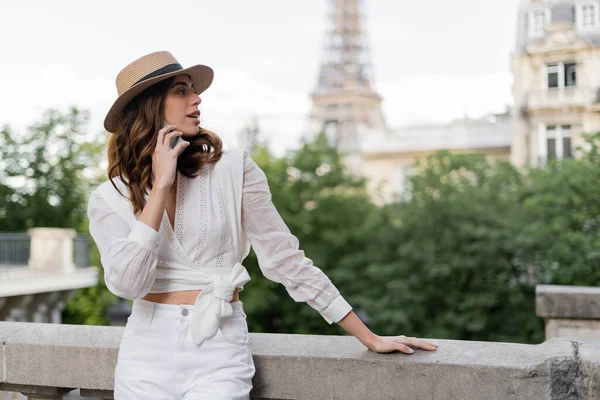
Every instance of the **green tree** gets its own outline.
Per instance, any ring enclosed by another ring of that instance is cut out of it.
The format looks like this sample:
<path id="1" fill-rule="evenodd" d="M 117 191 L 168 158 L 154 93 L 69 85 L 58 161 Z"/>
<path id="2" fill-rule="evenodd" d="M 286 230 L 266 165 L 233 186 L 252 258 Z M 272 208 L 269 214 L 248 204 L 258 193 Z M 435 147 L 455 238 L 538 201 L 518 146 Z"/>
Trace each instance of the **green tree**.
<path id="1" fill-rule="evenodd" d="M 518 239 L 523 256 L 536 280 L 541 283 L 590 286 L 600 285 L 600 185 L 600 157 L 598 157 L 598 146 L 600 134 L 588 136 L 587 146 L 590 150 L 577 160 L 570 159 L 551 162 L 543 169 L 533 169 L 528 172 L 529 185 L 524 190 L 522 196 L 523 218 Z"/>
<path id="2" fill-rule="evenodd" d="M 87 197 L 90 191 L 99 181 L 98 167 L 102 160 L 104 143 L 97 141 L 86 141 L 83 137 L 83 128 L 89 118 L 87 113 L 74 108 L 63 114 L 55 110 L 47 111 L 41 121 L 29 128 L 26 134 L 18 134 L 9 127 L 5 127 L 0 133 L 0 164 L 2 172 L 0 192 L 3 196 L 3 208 L 6 213 L 5 218 L 0 219 L 0 231 L 24 231 L 32 227 L 51 227 L 72 228 L 82 231 L 86 220 Z"/>
<path id="3" fill-rule="evenodd" d="M 40 121 L 29 128 L 26 133 L 17 133 L 7 126 L 0 132 L 0 193 L 2 200 L 0 226 L 0 231 L 22 232 L 34 227 L 48 227 L 71 228 L 80 233 L 88 233 L 87 202 L 90 191 L 104 179 L 100 165 L 104 161 L 106 137 L 97 136 L 91 140 L 85 137 L 85 126 L 89 119 L 89 113 L 72 108 L 63 113 L 56 110 L 48 110 Z M 68 323 L 102 324 L 106 322 L 104 309 L 115 300 L 107 293 L 102 278 L 96 287 L 77 291 L 67 305 L 62 319 Z M 97 267 L 102 276 L 97 248 L 90 238 L 89 248 L 90 264 Z"/>
<path id="4" fill-rule="evenodd" d="M 481 155 L 453 155 L 447 152 L 441 152 L 428 158 L 417 167 L 422 171 L 411 179 L 410 200 L 387 207 L 394 228 L 379 238 L 380 251 L 388 256 L 368 267 L 368 280 L 372 289 L 365 288 L 365 302 L 374 315 L 374 327 L 389 335 L 399 331 L 412 335 L 443 338 L 502 341 L 535 337 L 540 331 L 540 324 L 535 318 L 533 294 L 535 289 L 533 284 L 519 281 L 524 272 L 515 262 L 518 251 L 515 241 L 520 219 L 518 201 L 523 181 L 521 174 L 509 164 L 500 162 L 492 166 Z"/>
<path id="5" fill-rule="evenodd" d="M 373 218 L 377 216 L 377 207 L 372 204 L 366 192 L 364 180 L 353 176 L 347 171 L 338 152 L 328 145 L 326 137 L 322 134 L 312 142 L 306 143 L 287 157 L 275 158 L 263 147 L 253 154 L 254 159 L 266 173 L 272 193 L 273 202 L 292 233 L 298 237 L 301 249 L 334 283 L 348 300 L 352 301 L 357 273 L 364 269 L 367 249 L 371 244 L 368 238 L 375 225 Z M 248 285 L 251 289 L 246 293 L 242 293 L 250 327 L 254 331 L 304 333 L 340 333 L 340 328 L 335 325 L 329 326 L 318 313 L 304 303 L 297 303 L 291 298 L 282 285 L 267 280 L 259 270 L 256 256 L 252 253 L 244 262 L 250 272 L 252 280 Z"/>
<path id="6" fill-rule="evenodd" d="M 544 339 L 543 320 L 535 315 L 535 284 L 600 285 L 600 264 L 598 223 L 600 216 L 598 179 L 600 173 L 596 134 L 589 142 L 590 151 L 578 160 L 555 161 L 540 169 L 531 168 L 520 171 L 505 162 L 490 163 L 479 155 L 453 155 L 447 152 L 440 152 L 424 160 L 418 167 L 419 173 L 410 179 L 412 188 L 405 201 L 385 207 L 391 222 L 373 239 L 380 253 L 371 252 L 368 256 L 375 256 L 367 268 L 366 283 L 359 299 L 373 317 L 373 328 L 388 335 L 401 331 L 413 335 L 441 338 L 538 343 Z"/>
<path id="7" fill-rule="evenodd" d="M 273 156 L 261 142 L 258 128 L 249 131 L 252 141 L 252 156 L 268 176 L 274 204 L 293 234 L 299 238 L 301 250 L 330 278 L 349 302 L 367 313 L 372 330 L 383 335 L 405 334 L 424 337 L 537 343 L 544 339 L 543 320 L 535 316 L 535 284 L 600 285 L 600 187 L 595 183 L 600 181 L 600 133 L 589 137 L 585 154 L 577 160 L 553 161 L 543 168 L 518 170 L 506 162 L 488 162 L 480 155 L 454 155 L 442 151 L 423 160 L 415 169 L 419 172 L 410 179 L 410 189 L 405 199 L 379 208 L 367 193 L 364 180 L 349 173 L 340 156 L 323 134 L 282 158 Z M 105 136 L 88 141 L 83 133 L 88 114 L 73 108 L 64 114 L 51 110 L 23 136 L 6 127 L 0 133 L 0 230 L 24 231 L 31 227 L 46 226 L 71 228 L 88 233 L 86 209 L 89 192 L 104 180 Z M 253 278 L 242 295 L 251 331 L 325 334 L 342 332 L 337 325 L 328 326 L 319 314 L 303 303 L 295 303 L 282 285 L 267 280 L 259 269 L 254 252 L 243 262 Z M 66 323 L 107 324 L 106 309 L 117 300 L 106 288 L 102 279 L 96 287 L 77 291 L 67 305 L 63 318 Z M 95 244 L 90 239 L 90 263 L 103 272 Z"/>

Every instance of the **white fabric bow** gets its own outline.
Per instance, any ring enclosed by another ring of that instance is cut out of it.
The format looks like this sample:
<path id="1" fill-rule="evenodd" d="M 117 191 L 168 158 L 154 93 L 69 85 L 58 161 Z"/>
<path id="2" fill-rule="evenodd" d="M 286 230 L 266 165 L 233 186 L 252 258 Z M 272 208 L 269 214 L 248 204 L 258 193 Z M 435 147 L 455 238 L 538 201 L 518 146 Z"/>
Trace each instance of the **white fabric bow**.
<path id="1" fill-rule="evenodd" d="M 215 335 L 220 326 L 220 322 L 221 318 L 230 316 L 234 313 L 231 303 L 235 289 L 244 285 L 251 279 L 247 271 L 240 263 L 236 263 L 232 269 L 228 277 L 222 276 L 213 281 L 204 288 L 198 296 L 195 302 L 190 323 L 191 335 L 192 340 L 196 345 L 200 345 L 205 340 Z"/>

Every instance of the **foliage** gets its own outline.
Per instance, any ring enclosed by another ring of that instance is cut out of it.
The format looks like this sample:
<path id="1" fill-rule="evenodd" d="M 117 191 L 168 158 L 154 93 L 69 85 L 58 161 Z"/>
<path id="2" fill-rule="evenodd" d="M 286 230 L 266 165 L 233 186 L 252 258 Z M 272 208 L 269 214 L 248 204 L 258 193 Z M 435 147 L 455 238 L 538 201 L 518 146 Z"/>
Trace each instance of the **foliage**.
<path id="1" fill-rule="evenodd" d="M 288 157 L 279 159 L 274 157 L 263 147 L 253 154 L 254 159 L 268 176 L 273 202 L 292 233 L 299 239 L 301 249 L 336 285 L 344 289 L 344 297 L 351 297 L 357 271 L 362 271 L 368 258 L 367 250 L 371 245 L 370 241 L 365 239 L 364 232 L 373 230 L 378 212 L 376 207 L 369 200 L 363 180 L 348 174 L 339 153 L 328 145 L 326 137 L 322 135 L 312 142 L 305 143 Z M 253 252 L 244 262 L 251 274 L 252 280 L 247 286 L 252 289 L 242 293 L 251 331 L 303 333 L 340 333 L 340 328 L 335 325 L 329 326 L 319 314 L 305 304 L 294 302 L 283 286 L 266 280 L 259 270 L 258 263 Z"/>
<path id="2" fill-rule="evenodd" d="M 376 331 L 386 334 L 408 333 L 412 335 L 442 338 L 537 343 L 544 339 L 543 320 L 535 316 L 535 284 L 600 286 L 600 263 L 598 221 L 600 215 L 598 182 L 600 177 L 596 136 L 589 138 L 590 151 L 578 160 L 555 161 L 540 169 L 530 168 L 520 172 L 507 162 L 489 163 L 480 155 L 453 155 L 447 152 L 440 152 L 424 160 L 417 168 L 421 172 L 411 178 L 411 190 L 406 200 L 386 207 L 391 224 L 376 240 L 379 250 L 378 259 L 369 265 L 361 297 L 367 310 L 373 317 L 373 326 Z"/>
<path id="3" fill-rule="evenodd" d="M 33 124 L 25 134 L 19 134 L 6 126 L 0 133 L 0 195 L 3 200 L 0 209 L 0 231 L 22 232 L 34 227 L 47 227 L 70 228 L 82 233 L 88 233 L 87 200 L 90 192 L 103 179 L 99 166 L 105 157 L 104 151 L 105 137 L 99 137 L 88 141 L 84 136 L 85 126 L 89 118 L 88 113 L 72 108 L 64 113 L 49 109 L 38 124 Z M 67 305 L 63 321 L 69 323 L 106 324 L 105 310 L 115 299 L 107 293 L 102 280 L 97 286 L 77 291 Z M 100 267 L 97 249 L 90 237 L 90 265 Z"/>
<path id="4" fill-rule="evenodd" d="M 55 110 L 47 111 L 41 121 L 30 128 L 26 134 L 17 134 L 9 127 L 5 127 L 0 133 L 0 166 L 2 182 L 0 191 L 4 199 L 0 231 L 23 231 L 33 227 L 53 227 L 81 229 L 86 219 L 87 195 L 98 179 L 96 166 L 102 161 L 103 142 L 82 140 L 83 128 L 88 119 L 88 114 L 74 108 L 63 114 Z M 12 185 L 7 184 L 12 180 Z"/>

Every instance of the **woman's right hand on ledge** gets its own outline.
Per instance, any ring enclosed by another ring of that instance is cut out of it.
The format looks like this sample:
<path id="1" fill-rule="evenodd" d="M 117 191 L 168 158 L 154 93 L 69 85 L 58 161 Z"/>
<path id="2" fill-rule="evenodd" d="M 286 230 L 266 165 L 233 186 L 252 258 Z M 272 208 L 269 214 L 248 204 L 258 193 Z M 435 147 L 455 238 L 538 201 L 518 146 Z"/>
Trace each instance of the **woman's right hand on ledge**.
<path id="1" fill-rule="evenodd" d="M 386 337 L 376 336 L 369 344 L 368 348 L 372 351 L 379 353 L 387 353 L 395 351 L 400 351 L 407 354 L 413 354 L 414 352 L 413 348 L 419 348 L 424 350 L 433 351 L 437 350 L 438 345 L 430 342 L 412 337 L 407 337 L 403 335 L 393 337 Z"/>

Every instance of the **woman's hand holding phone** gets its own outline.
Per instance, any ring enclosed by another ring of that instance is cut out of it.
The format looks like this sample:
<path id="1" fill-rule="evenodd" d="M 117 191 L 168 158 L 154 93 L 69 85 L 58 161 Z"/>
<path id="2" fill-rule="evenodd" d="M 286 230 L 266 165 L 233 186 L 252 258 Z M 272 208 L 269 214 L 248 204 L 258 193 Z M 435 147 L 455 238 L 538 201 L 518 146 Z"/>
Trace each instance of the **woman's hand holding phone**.
<path id="1" fill-rule="evenodd" d="M 178 137 L 174 137 L 170 142 L 170 148 L 173 149 L 179 144 L 183 142 L 184 143 L 188 143 L 188 142 L 183 140 L 180 136 L 176 136 Z M 170 125 L 165 121 L 163 125 L 163 129 L 164 128 Z M 183 150 L 183 149 L 177 154 L 180 155 Z"/>
<path id="2" fill-rule="evenodd" d="M 177 158 L 190 143 L 181 139 L 182 132 L 174 130 L 177 126 L 173 125 L 166 125 L 159 131 L 155 151 L 152 157 L 152 167 L 155 180 L 154 185 L 167 190 L 171 187 L 175 180 L 177 167 Z"/>

